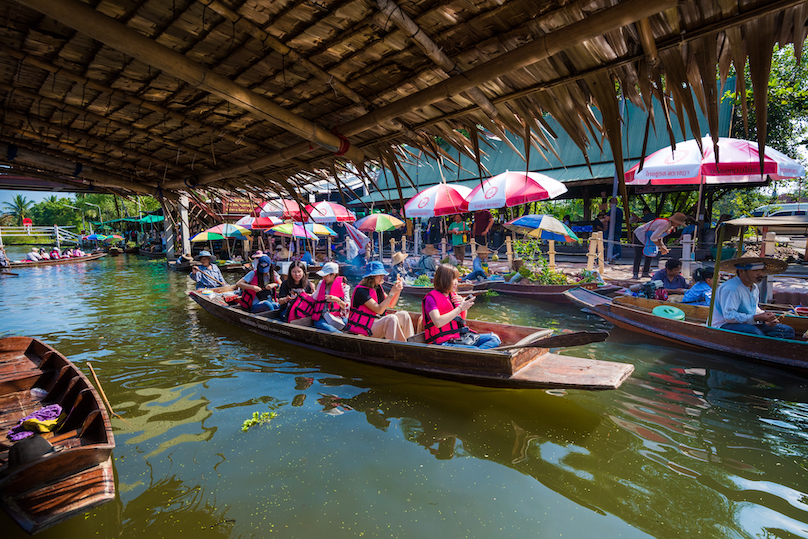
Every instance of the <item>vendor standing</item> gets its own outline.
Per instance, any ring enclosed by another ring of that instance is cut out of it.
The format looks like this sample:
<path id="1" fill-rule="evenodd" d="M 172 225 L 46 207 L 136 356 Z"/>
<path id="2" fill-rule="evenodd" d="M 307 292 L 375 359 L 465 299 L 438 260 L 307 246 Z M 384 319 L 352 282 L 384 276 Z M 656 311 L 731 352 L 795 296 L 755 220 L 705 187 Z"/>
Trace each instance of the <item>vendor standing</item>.
<path id="1" fill-rule="evenodd" d="M 454 221 L 449 228 L 449 233 L 452 238 L 453 253 L 459 264 L 462 265 L 464 261 L 465 255 L 466 235 L 469 231 L 465 222 L 460 214 L 456 214 L 454 217 Z"/>
<path id="2" fill-rule="evenodd" d="M 655 219 L 638 227 L 634 232 L 636 245 L 633 272 L 633 278 L 638 280 L 641 261 L 645 257 L 642 278 L 651 278 L 650 271 L 651 260 L 658 254 L 666 255 L 669 251 L 664 243 L 664 238 L 672 232 L 676 227 L 685 225 L 687 218 L 684 214 L 676 212 L 668 218 Z"/>
<path id="3" fill-rule="evenodd" d="M 210 251 L 204 250 L 198 255 L 200 266 L 192 266 L 189 277 L 196 282 L 196 289 L 220 287 L 227 284 L 224 279 L 219 267 L 211 263 L 213 258 Z"/>
<path id="4" fill-rule="evenodd" d="M 489 233 L 493 223 L 493 218 L 489 210 L 485 209 L 476 211 L 474 215 L 473 232 L 475 243 L 479 246 L 487 246 Z"/>

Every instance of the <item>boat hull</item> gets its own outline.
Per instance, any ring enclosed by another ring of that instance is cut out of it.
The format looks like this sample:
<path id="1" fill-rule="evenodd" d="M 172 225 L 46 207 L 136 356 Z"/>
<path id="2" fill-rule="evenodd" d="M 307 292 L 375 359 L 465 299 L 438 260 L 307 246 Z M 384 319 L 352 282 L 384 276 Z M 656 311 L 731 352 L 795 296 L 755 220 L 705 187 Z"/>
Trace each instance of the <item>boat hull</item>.
<path id="1" fill-rule="evenodd" d="M 491 350 L 461 349 L 414 342 L 399 342 L 347 334 L 326 332 L 295 323 L 285 323 L 248 313 L 237 307 L 230 307 L 219 300 L 194 291 L 190 293 L 191 298 L 216 317 L 265 337 L 363 363 L 381 366 L 401 371 L 478 385 L 516 387 L 598 389 L 614 389 L 634 371 L 632 365 L 551 354 L 548 349 L 527 347 L 506 351 Z M 506 344 L 531 338 L 538 329 L 474 321 L 469 321 L 470 327 L 479 332 L 497 332 Z M 410 313 L 414 321 L 417 315 Z"/>
<path id="2" fill-rule="evenodd" d="M 648 310 L 620 304 L 592 292 L 574 290 L 567 293 L 571 300 L 608 321 L 621 328 L 690 347 L 758 361 L 802 369 L 808 369 L 808 342 L 799 340 L 787 340 L 749 334 L 705 326 L 702 321 L 677 320 L 655 316 Z"/>
<path id="3" fill-rule="evenodd" d="M 567 285 L 543 285 L 502 282 L 494 282 L 490 288 L 500 294 L 517 297 L 553 303 L 568 304 L 572 302 L 563 293 L 574 288 L 583 288 L 589 290 L 594 290 L 598 288 L 598 282 Z"/>
<path id="4" fill-rule="evenodd" d="M 11 468 L 7 463 L 0 466 L 0 505 L 26 532 L 36 533 L 116 498 L 112 465 L 112 451 L 115 445 L 109 418 L 96 391 L 83 374 L 59 352 L 35 339 L 20 337 L 0 338 L 0 428 L 7 430 L 24 417 L 46 404 L 59 403 L 67 414 L 59 432 L 43 435 L 59 450 Z M 30 393 L 35 386 L 48 394 L 41 400 Z M 8 447 L 0 446 L 4 462 L 8 457 Z"/>
<path id="5" fill-rule="evenodd" d="M 140 256 L 144 256 L 149 258 L 153 258 L 157 259 L 166 257 L 165 251 L 153 252 L 142 249 L 138 249 L 138 253 Z"/>
<path id="6" fill-rule="evenodd" d="M 106 256 L 108 253 L 95 253 L 82 257 L 63 258 L 52 260 L 47 260 L 32 262 L 16 262 L 10 263 L 10 268 L 24 268 L 46 266 L 61 265 L 81 263 L 97 260 Z"/>

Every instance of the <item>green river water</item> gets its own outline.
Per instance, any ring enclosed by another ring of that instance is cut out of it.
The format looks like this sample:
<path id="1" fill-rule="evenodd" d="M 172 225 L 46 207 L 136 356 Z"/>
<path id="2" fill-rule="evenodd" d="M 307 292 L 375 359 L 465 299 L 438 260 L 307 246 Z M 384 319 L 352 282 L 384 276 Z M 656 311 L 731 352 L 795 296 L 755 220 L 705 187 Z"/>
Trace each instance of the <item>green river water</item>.
<path id="1" fill-rule="evenodd" d="M 446 382 L 365 365 L 274 342 L 219 321 L 186 297 L 193 284 L 186 276 L 166 269 L 165 263 L 129 255 L 83 264 L 16 270 L 18 277 L 0 276 L 0 336 L 24 335 L 40 338 L 66 355 L 86 373 L 91 360 L 113 407 L 127 422 L 114 419 L 117 499 L 110 503 L 42 533 L 39 537 L 228 538 L 368 538 L 687 537 L 776 538 L 808 537 L 808 375 L 680 348 L 615 329 L 607 342 L 563 351 L 567 354 L 632 363 L 637 370 L 618 390 L 600 392 L 491 389 Z M 478 300 L 472 317 L 516 324 L 577 329 L 610 327 L 607 323 L 573 308 L 498 297 Z M 256 412 L 275 412 L 271 421 L 242 433 L 242 423 Z M 6 515 L 0 514 L 3 538 L 26 536 Z M 22 258 L 24 248 L 11 248 L 11 258 Z"/>

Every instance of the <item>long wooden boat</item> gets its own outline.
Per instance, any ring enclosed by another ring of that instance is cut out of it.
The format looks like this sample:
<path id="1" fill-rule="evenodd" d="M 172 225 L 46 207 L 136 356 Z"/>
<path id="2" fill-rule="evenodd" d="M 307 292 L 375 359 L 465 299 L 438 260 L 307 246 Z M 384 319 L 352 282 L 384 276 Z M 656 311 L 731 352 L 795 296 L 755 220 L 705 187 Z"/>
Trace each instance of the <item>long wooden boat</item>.
<path id="1" fill-rule="evenodd" d="M 677 303 L 631 296 L 615 296 L 614 302 L 621 305 L 634 306 L 650 310 L 660 305 L 667 305 L 675 307 L 683 311 L 687 320 L 698 322 L 706 323 L 708 318 L 709 308 L 708 306 Z M 808 329 L 808 316 L 802 316 L 791 313 L 789 307 L 783 305 L 769 304 L 761 304 L 761 308 L 770 311 L 775 312 L 781 318 L 781 322 L 792 327 L 797 335 L 803 335 Z"/>
<path id="2" fill-rule="evenodd" d="M 136 247 L 127 247 L 124 249 L 124 253 L 129 254 L 137 254 L 139 251 L 139 247 L 135 246 Z"/>
<path id="3" fill-rule="evenodd" d="M 693 319 L 677 320 L 654 315 L 651 308 L 636 305 L 622 304 L 616 300 L 581 288 L 564 292 L 570 300 L 619 327 L 642 334 L 659 338 L 679 344 L 759 361 L 804 369 L 808 368 L 808 341 L 798 336 L 794 341 L 750 334 L 706 326 L 701 319 Z"/>
<path id="4" fill-rule="evenodd" d="M 115 444 L 109 418 L 95 389 L 77 367 L 56 350 L 38 340 L 25 337 L 0 338 L 0 426 L 5 433 L 23 418 L 46 405 L 59 404 L 67 415 L 55 432 L 41 435 L 53 446 L 53 451 L 20 463 L 13 445 L 5 435 L 0 442 L 0 506 L 26 531 L 33 534 L 114 499 L 115 491 L 111 454 Z M 41 392 L 45 397 L 36 397 Z"/>
<path id="5" fill-rule="evenodd" d="M 575 345 L 604 340 L 604 335 L 595 336 L 576 334 L 553 336 L 551 330 L 470 320 L 468 326 L 478 332 L 496 332 L 504 344 L 497 349 L 481 350 L 432 345 L 417 341 L 417 336 L 406 343 L 342 333 L 331 333 L 311 327 L 309 317 L 286 324 L 274 318 L 278 313 L 251 314 L 238 307 L 230 307 L 213 291 L 192 291 L 189 296 L 211 314 L 232 324 L 272 339 L 356 361 L 437 378 L 449 379 L 479 385 L 544 388 L 615 389 L 633 372 L 633 365 L 554 354 L 541 344 L 556 346 L 559 338 Z M 420 314 L 410 313 L 415 328 Z"/>
<path id="6" fill-rule="evenodd" d="M 150 258 L 166 258 L 166 251 L 156 251 L 152 252 L 142 248 L 139 248 L 138 253 L 140 256 L 144 256 Z"/>
<path id="7" fill-rule="evenodd" d="M 87 262 L 97 260 L 107 255 L 107 253 L 97 252 L 81 257 L 75 257 L 46 260 L 26 262 L 10 262 L 10 268 L 22 268 L 46 266 L 61 265 Z"/>
<path id="8" fill-rule="evenodd" d="M 110 247 L 108 251 L 109 255 L 113 257 L 119 256 L 122 252 L 119 248 L 115 247 Z"/>
<path id="9" fill-rule="evenodd" d="M 567 291 L 576 288 L 583 288 L 589 290 L 595 290 L 600 287 L 603 291 L 609 292 L 619 290 L 620 287 L 609 285 L 602 286 L 598 282 L 564 285 L 547 285 L 524 283 L 520 282 L 516 283 L 500 282 L 492 282 L 491 289 L 501 294 L 511 296 L 540 301 L 555 303 L 570 303 L 571 301 L 563 294 Z"/>
<path id="10" fill-rule="evenodd" d="M 196 261 L 190 261 L 186 259 L 179 259 L 175 261 L 167 262 L 169 267 L 170 268 L 176 271 L 183 272 L 190 272 L 192 267 L 200 263 Z M 245 263 L 233 262 L 229 262 L 231 263 L 217 264 L 220 270 L 224 273 L 239 273 L 246 274 L 247 272 L 245 267 Z"/>
<path id="11" fill-rule="evenodd" d="M 462 295 L 474 292 L 484 291 L 490 288 L 491 282 L 487 281 L 475 282 L 458 282 L 458 293 Z M 418 286 L 407 284 L 405 284 L 402 290 L 402 294 L 410 295 L 423 298 L 433 289 L 433 286 Z M 392 287 L 392 283 L 386 281 L 382 286 L 388 295 Z"/>

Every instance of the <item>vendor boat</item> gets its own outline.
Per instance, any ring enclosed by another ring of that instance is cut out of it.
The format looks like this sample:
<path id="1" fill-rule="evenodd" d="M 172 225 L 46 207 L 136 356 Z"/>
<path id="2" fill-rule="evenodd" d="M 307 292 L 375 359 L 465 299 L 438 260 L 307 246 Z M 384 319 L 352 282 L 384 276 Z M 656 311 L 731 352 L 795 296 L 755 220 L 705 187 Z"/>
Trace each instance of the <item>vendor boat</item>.
<path id="1" fill-rule="evenodd" d="M 597 282 L 580 283 L 561 285 L 550 285 L 529 283 L 523 281 L 512 283 L 500 281 L 492 283 L 491 289 L 503 295 L 554 303 L 570 303 L 570 300 L 563 294 L 567 291 L 576 288 L 583 288 L 589 290 L 598 290 L 604 293 L 610 293 L 619 290 L 621 287 L 613 285 L 603 285 Z"/>
<path id="2" fill-rule="evenodd" d="M 115 487 L 111 454 L 115 444 L 109 418 L 97 392 L 77 367 L 56 350 L 36 339 L 23 337 L 0 338 L 0 425 L 5 434 L 21 420 L 47 405 L 59 405 L 66 415 L 53 432 L 33 435 L 13 443 L 5 435 L 0 443 L 0 506 L 28 533 L 36 533 L 114 499 Z M 45 446 L 43 451 L 31 452 L 32 441 Z M 37 440 L 32 436 L 40 436 L 48 442 Z M 27 455 L 20 449 L 28 445 Z"/>
<path id="3" fill-rule="evenodd" d="M 97 260 L 107 255 L 103 252 L 94 252 L 82 257 L 74 257 L 54 259 L 35 261 L 28 261 L 10 262 L 10 268 L 24 268 L 46 266 L 60 265 L 80 263 Z"/>
<path id="4" fill-rule="evenodd" d="M 138 250 L 138 254 L 145 257 L 158 259 L 159 258 L 166 258 L 166 251 L 150 251 L 146 249 L 141 248 Z"/>
<path id="5" fill-rule="evenodd" d="M 423 342 L 423 334 L 418 334 L 405 342 L 341 333 L 332 333 L 311 327 L 310 317 L 285 323 L 278 319 L 278 311 L 256 314 L 251 314 L 240 308 L 228 305 L 215 290 L 191 291 L 189 296 L 207 311 L 220 319 L 268 338 L 351 360 L 431 377 L 453 380 L 478 385 L 534 388 L 615 389 L 634 371 L 633 365 L 562 355 L 550 352 L 550 348 L 582 345 L 604 340 L 609 334 L 605 332 L 584 332 L 554 335 L 551 330 L 471 320 L 466 321 L 470 329 L 481 333 L 496 332 L 504 343 L 498 348 L 484 350 L 433 345 Z M 416 328 L 420 313 L 409 313 Z"/>

